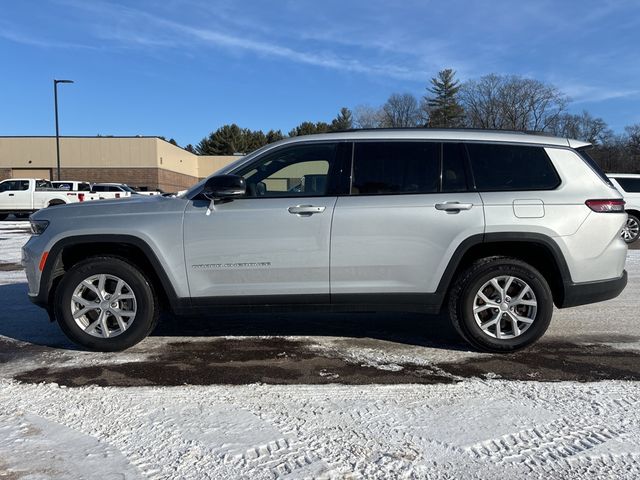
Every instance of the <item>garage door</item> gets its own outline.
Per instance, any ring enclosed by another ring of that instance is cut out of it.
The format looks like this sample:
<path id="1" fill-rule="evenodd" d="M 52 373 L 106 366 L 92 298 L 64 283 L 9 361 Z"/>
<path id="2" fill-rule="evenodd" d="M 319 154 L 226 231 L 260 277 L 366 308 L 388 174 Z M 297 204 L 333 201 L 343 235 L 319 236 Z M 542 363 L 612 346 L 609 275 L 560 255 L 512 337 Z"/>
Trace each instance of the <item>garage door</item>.
<path id="1" fill-rule="evenodd" d="M 51 169 L 12 169 L 12 178 L 30 178 L 47 179 L 51 179 Z"/>

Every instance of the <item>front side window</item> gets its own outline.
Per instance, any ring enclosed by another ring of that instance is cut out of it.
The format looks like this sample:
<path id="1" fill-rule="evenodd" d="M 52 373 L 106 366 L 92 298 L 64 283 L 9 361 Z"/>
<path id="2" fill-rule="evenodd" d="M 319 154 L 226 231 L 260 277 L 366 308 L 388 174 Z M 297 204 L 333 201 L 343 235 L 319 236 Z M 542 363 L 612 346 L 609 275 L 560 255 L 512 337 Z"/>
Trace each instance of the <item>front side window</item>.
<path id="1" fill-rule="evenodd" d="M 640 178 L 627 178 L 613 177 L 620 185 L 625 192 L 632 193 L 640 193 Z"/>
<path id="2" fill-rule="evenodd" d="M 322 196 L 327 194 L 327 181 L 330 169 L 335 159 L 336 153 L 336 144 L 317 144 L 315 145 L 299 145 L 281 149 L 260 159 L 257 163 L 253 163 L 245 169 L 236 172 L 245 178 L 247 186 L 247 197 L 279 197 L 302 196 Z"/>
<path id="3" fill-rule="evenodd" d="M 15 186 L 16 182 L 15 181 L 7 180 L 8 181 L 1 182 L 0 185 L 0 192 L 2 192 L 16 190 Z"/>
<path id="4" fill-rule="evenodd" d="M 25 191 L 29 189 L 29 180 L 8 180 L 0 183 L 0 192 L 7 191 Z"/>
<path id="5" fill-rule="evenodd" d="M 440 181 L 440 143 L 430 142 L 357 142 L 355 145 L 351 195 L 369 195 L 415 193 L 438 193 Z"/>
<path id="6" fill-rule="evenodd" d="M 477 190 L 482 191 L 516 191 L 539 190 L 553 190 L 560 184 L 560 180 L 543 147 L 522 145 L 468 143 L 467 146 Z"/>

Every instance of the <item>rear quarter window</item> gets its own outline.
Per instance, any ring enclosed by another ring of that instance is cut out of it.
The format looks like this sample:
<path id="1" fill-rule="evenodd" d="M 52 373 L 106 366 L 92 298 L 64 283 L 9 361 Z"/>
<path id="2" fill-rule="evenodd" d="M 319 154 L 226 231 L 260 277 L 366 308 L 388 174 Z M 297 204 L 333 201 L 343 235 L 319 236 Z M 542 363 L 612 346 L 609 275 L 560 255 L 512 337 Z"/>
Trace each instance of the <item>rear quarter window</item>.
<path id="1" fill-rule="evenodd" d="M 560 185 L 560 179 L 543 147 L 536 146 L 493 144 L 469 143 L 467 146 L 477 191 L 515 191 L 538 190 L 552 190 Z"/>

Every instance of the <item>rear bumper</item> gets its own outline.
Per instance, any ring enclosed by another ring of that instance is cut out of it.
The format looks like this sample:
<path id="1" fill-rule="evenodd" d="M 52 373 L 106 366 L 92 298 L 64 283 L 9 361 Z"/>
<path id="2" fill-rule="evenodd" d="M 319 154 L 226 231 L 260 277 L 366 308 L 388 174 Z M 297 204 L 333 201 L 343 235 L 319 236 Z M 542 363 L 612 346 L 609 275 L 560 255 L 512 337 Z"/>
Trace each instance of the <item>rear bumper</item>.
<path id="1" fill-rule="evenodd" d="M 564 297 L 561 303 L 557 307 L 562 308 L 571 307 L 599 302 L 611 299 L 616 297 L 623 291 L 627 284 L 627 273 L 625 269 L 622 276 L 616 279 L 602 281 L 579 283 L 565 283 L 564 288 Z"/>

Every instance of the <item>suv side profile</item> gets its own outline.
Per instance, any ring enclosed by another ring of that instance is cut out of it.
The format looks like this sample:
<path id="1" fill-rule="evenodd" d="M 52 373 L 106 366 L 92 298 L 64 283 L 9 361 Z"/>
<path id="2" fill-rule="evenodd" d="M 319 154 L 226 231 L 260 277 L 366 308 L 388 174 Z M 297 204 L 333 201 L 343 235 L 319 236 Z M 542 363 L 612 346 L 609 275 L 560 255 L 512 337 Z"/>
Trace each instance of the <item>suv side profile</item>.
<path id="1" fill-rule="evenodd" d="M 588 143 L 560 138 L 482 131 L 418 129 L 358 131 L 296 137 L 271 144 L 232 164 L 177 197 L 137 196 L 122 200 L 76 204 L 39 211 L 30 218 L 34 234 L 23 248 L 23 262 L 28 276 L 30 300 L 43 307 L 73 341 L 87 348 L 104 351 L 122 350 L 138 343 L 155 328 L 160 308 L 169 308 L 174 314 L 287 309 L 342 311 L 410 311 L 437 313 L 445 306 L 458 333 L 477 349 L 504 353 L 528 346 L 542 336 L 550 322 L 554 304 L 561 308 L 601 301 L 617 296 L 627 284 L 625 265 L 627 246 L 619 235 L 627 219 L 621 196 L 585 151 Z"/>
<path id="2" fill-rule="evenodd" d="M 628 215 L 627 221 L 622 231 L 622 236 L 627 244 L 635 243 L 640 237 L 640 174 L 607 174 L 607 175 L 616 188 L 623 194 L 625 202 L 625 209 Z"/>

